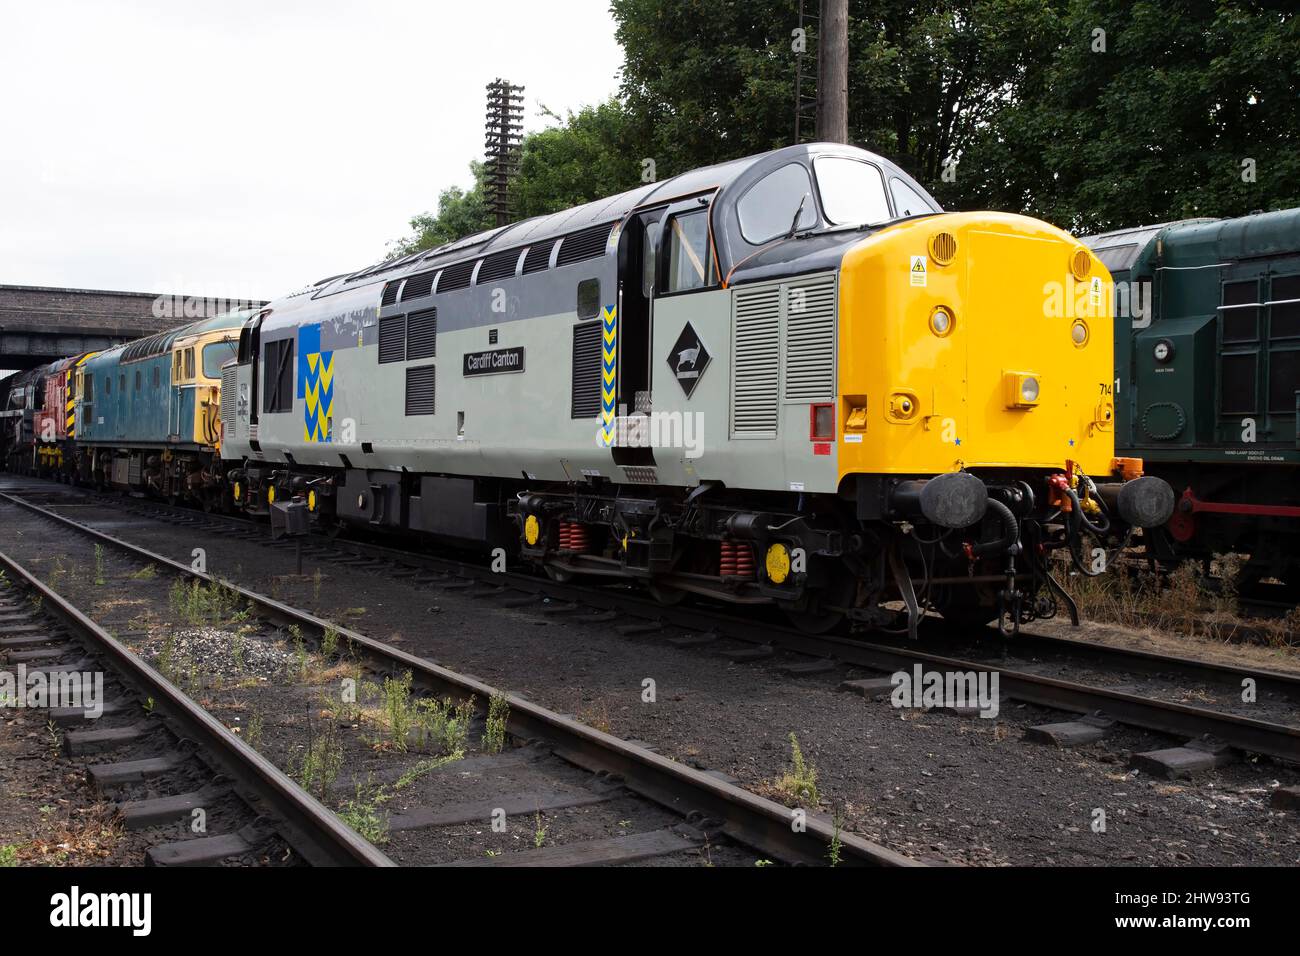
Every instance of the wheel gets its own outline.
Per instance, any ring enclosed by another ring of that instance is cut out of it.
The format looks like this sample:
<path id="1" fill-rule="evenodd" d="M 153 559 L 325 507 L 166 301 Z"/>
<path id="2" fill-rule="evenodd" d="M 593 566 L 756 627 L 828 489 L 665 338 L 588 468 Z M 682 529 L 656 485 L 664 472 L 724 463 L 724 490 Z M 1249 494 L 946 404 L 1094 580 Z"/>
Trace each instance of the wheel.
<path id="1" fill-rule="evenodd" d="M 830 579 L 825 586 L 807 591 L 798 601 L 781 603 L 781 607 L 787 618 L 797 629 L 809 634 L 825 634 L 837 628 L 845 619 L 845 609 L 853 605 L 857 589 L 857 581 L 848 568 L 840 564 L 830 571 Z"/>
<path id="2" fill-rule="evenodd" d="M 647 584 L 647 588 L 652 597 L 661 605 L 671 607 L 680 604 L 685 597 L 687 592 L 667 585 L 652 582 Z"/>
<path id="3" fill-rule="evenodd" d="M 571 582 L 574 576 L 572 572 L 556 567 L 549 563 L 543 567 L 547 575 L 554 582 L 563 584 Z"/>

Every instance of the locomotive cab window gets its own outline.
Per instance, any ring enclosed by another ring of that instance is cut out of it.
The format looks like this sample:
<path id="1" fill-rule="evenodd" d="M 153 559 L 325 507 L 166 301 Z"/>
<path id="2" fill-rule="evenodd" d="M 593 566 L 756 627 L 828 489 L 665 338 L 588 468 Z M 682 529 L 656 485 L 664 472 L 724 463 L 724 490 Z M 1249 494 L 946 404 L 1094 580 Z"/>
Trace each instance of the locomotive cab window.
<path id="1" fill-rule="evenodd" d="M 891 217 L 882 175 L 877 167 L 866 162 L 838 157 L 818 157 L 814 162 L 822 204 L 827 218 L 834 225 L 870 225 L 888 221 Z"/>
<path id="2" fill-rule="evenodd" d="M 670 220 L 667 256 L 667 283 L 664 291 L 668 294 L 703 289 L 717 284 L 717 277 L 709 241 L 708 222 L 708 210 L 701 210 L 675 216 Z"/>
<path id="3" fill-rule="evenodd" d="M 263 411 L 269 414 L 293 411 L 293 339 L 282 339 L 265 343 L 263 362 L 263 390 L 264 402 Z"/>
<path id="4" fill-rule="evenodd" d="M 910 186 L 902 180 L 896 177 L 890 179 L 890 191 L 894 205 L 896 217 L 901 218 L 932 213 L 937 211 Z"/>
<path id="5" fill-rule="evenodd" d="M 203 347 L 203 372 L 206 378 L 220 379 L 223 365 L 236 356 L 236 343 L 230 340 L 211 343 Z"/>
<path id="6" fill-rule="evenodd" d="M 812 184 L 807 169 L 799 163 L 790 163 L 770 173 L 748 189 L 736 205 L 742 235 L 749 244 L 759 245 L 786 235 L 793 228 L 795 232 L 815 228 L 819 221 L 815 201 L 812 196 Z"/>
<path id="7" fill-rule="evenodd" d="M 578 319 L 583 320 L 596 318 L 600 315 L 601 307 L 600 302 L 601 296 L 600 281 L 597 277 L 581 281 L 577 287 L 577 299 L 576 304 Z"/>

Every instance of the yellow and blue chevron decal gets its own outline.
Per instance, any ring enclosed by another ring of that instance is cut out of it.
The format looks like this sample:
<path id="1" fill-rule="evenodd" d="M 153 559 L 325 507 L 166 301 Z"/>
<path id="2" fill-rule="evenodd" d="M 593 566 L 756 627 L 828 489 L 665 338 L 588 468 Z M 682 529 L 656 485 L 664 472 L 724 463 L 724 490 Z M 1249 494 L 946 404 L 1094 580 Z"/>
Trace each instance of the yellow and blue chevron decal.
<path id="1" fill-rule="evenodd" d="M 606 447 L 612 446 L 616 429 L 615 414 L 616 387 L 617 331 L 616 306 L 607 306 L 603 308 L 602 369 L 602 398 L 601 443 Z"/>
<path id="2" fill-rule="evenodd" d="M 321 337 L 319 324 L 300 327 L 298 334 L 298 357 L 297 396 L 304 401 L 304 441 L 311 443 L 328 443 L 332 441 L 333 363 L 334 351 L 322 351 L 320 345 Z"/>

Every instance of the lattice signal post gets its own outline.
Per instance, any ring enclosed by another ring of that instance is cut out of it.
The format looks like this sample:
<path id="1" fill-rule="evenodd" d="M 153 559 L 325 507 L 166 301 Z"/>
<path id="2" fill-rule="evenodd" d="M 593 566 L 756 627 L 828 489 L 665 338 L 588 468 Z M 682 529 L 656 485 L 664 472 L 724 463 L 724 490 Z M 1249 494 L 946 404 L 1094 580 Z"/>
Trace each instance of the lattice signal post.
<path id="1" fill-rule="evenodd" d="M 513 85 L 499 78 L 487 85 L 487 112 L 485 146 L 487 167 L 485 181 L 485 197 L 499 227 L 511 222 L 508 186 L 518 172 L 520 151 L 522 140 L 523 95 L 524 87 Z"/>

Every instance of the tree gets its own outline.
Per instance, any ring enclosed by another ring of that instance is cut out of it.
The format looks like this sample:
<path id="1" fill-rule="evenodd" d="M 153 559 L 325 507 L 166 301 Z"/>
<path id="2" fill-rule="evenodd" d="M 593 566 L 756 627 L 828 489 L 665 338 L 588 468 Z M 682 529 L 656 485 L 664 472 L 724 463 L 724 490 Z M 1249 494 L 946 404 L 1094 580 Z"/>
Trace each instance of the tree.
<path id="1" fill-rule="evenodd" d="M 468 191 L 455 186 L 444 189 L 439 195 L 437 213 L 421 213 L 410 220 L 412 235 L 390 244 L 389 259 L 436 247 L 490 227 L 495 223 L 484 198 L 483 189 L 485 164 L 476 161 L 469 164 L 475 183 Z"/>
<path id="2" fill-rule="evenodd" d="M 1076 0 L 1063 20 L 1041 87 L 1004 112 L 997 126 L 984 129 L 970 153 L 978 157 L 975 193 L 993 205 L 1026 211 L 1073 231 L 1101 230 L 1196 216 L 1235 217 L 1255 210 L 1300 205 L 1300 161 L 1294 138 L 1300 123 L 1300 20 L 1292 12 L 1239 2 L 1201 3 L 1196 0 Z"/>
<path id="3" fill-rule="evenodd" d="M 523 141 L 519 175 L 511 186 L 511 198 L 516 217 L 522 219 L 558 211 L 634 188 L 641 182 L 640 151 L 636 149 L 623 106 L 615 99 L 596 106 L 588 106 L 562 120 L 555 113 L 546 113 L 560 124 L 526 136 Z"/>

